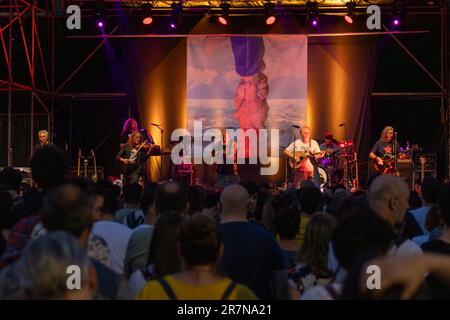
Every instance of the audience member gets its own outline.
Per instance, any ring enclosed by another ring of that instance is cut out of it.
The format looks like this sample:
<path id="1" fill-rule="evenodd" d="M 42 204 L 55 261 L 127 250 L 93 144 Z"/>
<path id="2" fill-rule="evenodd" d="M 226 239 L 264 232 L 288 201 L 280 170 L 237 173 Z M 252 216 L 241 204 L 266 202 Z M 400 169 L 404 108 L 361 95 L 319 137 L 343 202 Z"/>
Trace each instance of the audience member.
<path id="1" fill-rule="evenodd" d="M 228 278 L 220 276 L 216 270 L 216 265 L 220 258 L 222 248 L 221 237 L 215 221 L 209 216 L 200 214 L 187 218 L 181 227 L 178 245 L 183 268 L 181 272 L 170 275 L 148 282 L 138 296 L 139 299 L 152 300 L 170 299 L 173 300 L 179 299 L 183 300 L 186 299 L 193 300 L 197 299 L 208 300 L 251 300 L 256 299 L 255 295 L 246 287 Z"/>

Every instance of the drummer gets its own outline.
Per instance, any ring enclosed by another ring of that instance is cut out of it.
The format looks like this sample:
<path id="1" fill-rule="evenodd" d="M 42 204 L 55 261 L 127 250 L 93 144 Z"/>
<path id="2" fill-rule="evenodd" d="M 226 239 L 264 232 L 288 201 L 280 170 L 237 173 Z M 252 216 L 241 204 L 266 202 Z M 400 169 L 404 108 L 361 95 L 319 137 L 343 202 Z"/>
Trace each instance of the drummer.
<path id="1" fill-rule="evenodd" d="M 338 149 L 337 141 L 333 138 L 333 134 L 330 132 L 326 132 L 324 135 L 324 142 L 319 146 L 321 150 L 321 151 L 325 151 L 325 159 L 329 159 L 338 156 L 339 152 L 339 147 Z"/>

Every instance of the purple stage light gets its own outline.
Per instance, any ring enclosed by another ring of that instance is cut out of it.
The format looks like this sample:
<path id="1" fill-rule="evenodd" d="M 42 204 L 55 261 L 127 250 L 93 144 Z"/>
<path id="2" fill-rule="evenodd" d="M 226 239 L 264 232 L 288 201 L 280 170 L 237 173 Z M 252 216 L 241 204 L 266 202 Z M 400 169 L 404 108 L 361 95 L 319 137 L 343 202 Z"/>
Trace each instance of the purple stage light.
<path id="1" fill-rule="evenodd" d="M 174 23 L 170 23 L 170 27 L 173 29 L 177 28 L 176 27 L 176 24 Z"/>
<path id="2" fill-rule="evenodd" d="M 318 24 L 318 20 L 317 19 L 313 19 L 311 22 L 312 26 L 317 26 Z"/>
<path id="3" fill-rule="evenodd" d="M 102 21 L 98 21 L 97 24 L 98 27 L 101 28 L 105 25 L 104 24 Z"/>
<path id="4" fill-rule="evenodd" d="M 398 26 L 400 24 L 400 20 L 396 18 L 396 19 L 393 20 L 393 25 Z"/>

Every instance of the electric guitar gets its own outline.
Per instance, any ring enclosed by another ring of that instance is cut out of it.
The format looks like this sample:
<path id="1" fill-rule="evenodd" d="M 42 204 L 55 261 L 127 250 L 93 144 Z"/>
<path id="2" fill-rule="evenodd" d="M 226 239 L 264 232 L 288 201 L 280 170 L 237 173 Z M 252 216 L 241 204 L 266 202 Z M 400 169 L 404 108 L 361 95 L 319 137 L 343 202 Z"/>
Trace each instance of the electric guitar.
<path id="1" fill-rule="evenodd" d="M 312 153 L 308 151 L 295 151 L 292 157 L 289 157 L 289 164 L 291 168 L 296 169 L 300 168 L 308 158 L 312 160 L 313 165 L 315 162 L 312 158 L 317 155 L 321 155 L 322 153 L 323 152 L 316 153 Z"/>

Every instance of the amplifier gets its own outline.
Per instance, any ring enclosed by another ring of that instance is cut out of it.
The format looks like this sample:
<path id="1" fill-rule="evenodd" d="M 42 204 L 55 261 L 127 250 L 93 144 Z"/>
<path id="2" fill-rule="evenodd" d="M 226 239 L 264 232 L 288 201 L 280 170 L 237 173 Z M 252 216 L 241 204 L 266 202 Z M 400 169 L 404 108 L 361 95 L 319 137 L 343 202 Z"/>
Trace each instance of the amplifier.
<path id="1" fill-rule="evenodd" d="M 437 170 L 437 154 L 435 153 L 416 153 L 414 156 L 414 169 L 419 171 L 421 170 L 421 166 L 420 157 L 424 157 L 425 159 L 425 170 L 433 171 Z"/>
<path id="2" fill-rule="evenodd" d="M 86 177 L 91 180 L 96 180 L 94 179 L 95 173 L 94 166 L 89 166 L 86 168 L 86 172 L 85 173 L 85 168 L 81 165 L 80 172 L 80 176 L 85 177 Z M 68 179 L 72 179 L 77 177 L 78 176 L 77 171 L 78 170 L 76 166 L 71 166 L 73 167 L 69 167 L 66 177 Z M 104 178 L 104 168 L 99 166 L 97 166 L 97 180 L 105 179 Z"/>

